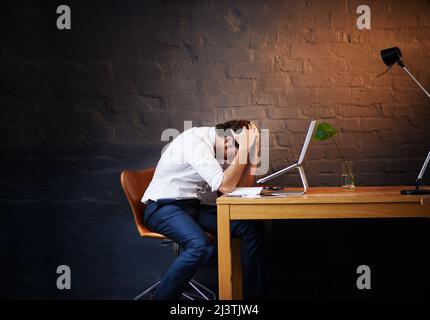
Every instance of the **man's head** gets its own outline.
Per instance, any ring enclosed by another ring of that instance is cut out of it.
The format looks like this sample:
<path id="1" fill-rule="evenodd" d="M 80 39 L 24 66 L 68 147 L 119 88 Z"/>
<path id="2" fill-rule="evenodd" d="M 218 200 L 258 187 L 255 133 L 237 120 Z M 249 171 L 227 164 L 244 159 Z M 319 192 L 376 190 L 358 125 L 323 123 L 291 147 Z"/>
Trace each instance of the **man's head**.
<path id="1" fill-rule="evenodd" d="M 220 123 L 215 126 L 217 134 L 219 138 L 223 139 L 224 143 L 224 160 L 232 159 L 236 153 L 239 146 L 238 141 L 238 137 L 243 127 L 249 128 L 252 122 L 248 120 L 232 120 L 222 123 Z"/>

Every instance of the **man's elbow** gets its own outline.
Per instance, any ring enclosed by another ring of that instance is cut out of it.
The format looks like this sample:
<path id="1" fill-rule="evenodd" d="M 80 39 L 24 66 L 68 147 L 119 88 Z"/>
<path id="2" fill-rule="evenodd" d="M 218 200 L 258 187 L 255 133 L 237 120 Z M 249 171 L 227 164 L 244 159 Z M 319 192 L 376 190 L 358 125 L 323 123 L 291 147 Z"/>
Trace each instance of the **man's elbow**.
<path id="1" fill-rule="evenodd" d="M 221 185 L 218 190 L 220 192 L 224 194 L 229 193 L 233 191 L 235 187 L 233 186 L 232 186 L 221 184 Z"/>

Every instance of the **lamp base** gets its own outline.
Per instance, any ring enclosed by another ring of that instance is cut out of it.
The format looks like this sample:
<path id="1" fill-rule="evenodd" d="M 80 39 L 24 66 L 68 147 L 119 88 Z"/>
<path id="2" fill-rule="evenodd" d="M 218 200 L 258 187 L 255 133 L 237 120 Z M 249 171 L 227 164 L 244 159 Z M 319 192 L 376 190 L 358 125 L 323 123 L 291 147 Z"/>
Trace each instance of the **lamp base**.
<path id="1" fill-rule="evenodd" d="M 409 190 L 401 190 L 400 194 L 401 193 L 403 195 L 423 195 L 430 194 L 430 190 L 413 189 Z"/>

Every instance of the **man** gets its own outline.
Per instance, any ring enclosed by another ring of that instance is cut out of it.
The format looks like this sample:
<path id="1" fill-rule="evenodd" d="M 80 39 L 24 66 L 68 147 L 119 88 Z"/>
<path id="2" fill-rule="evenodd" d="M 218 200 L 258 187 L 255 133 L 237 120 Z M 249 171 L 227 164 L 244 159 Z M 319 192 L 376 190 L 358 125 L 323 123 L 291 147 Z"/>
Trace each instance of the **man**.
<path id="1" fill-rule="evenodd" d="M 153 299 L 178 299 L 195 272 L 213 256 L 214 246 L 208 238 L 205 231 L 216 233 L 217 223 L 216 206 L 200 205 L 199 193 L 208 186 L 214 191 L 229 193 L 237 186 L 251 186 L 254 182 L 256 166 L 259 149 L 259 131 L 252 122 L 245 120 L 233 120 L 213 127 L 197 127 L 186 130 L 169 144 L 158 163 L 153 178 L 141 200 L 147 205 L 144 214 L 144 222 L 150 230 L 163 234 L 180 245 L 184 249 L 168 269 L 154 295 Z M 241 256 L 243 279 L 243 299 L 261 299 L 263 292 L 264 232 L 264 224 L 260 221 L 239 221 L 231 222 L 231 236 L 241 239 Z M 218 161 L 227 160 L 228 166 L 224 171 Z"/>

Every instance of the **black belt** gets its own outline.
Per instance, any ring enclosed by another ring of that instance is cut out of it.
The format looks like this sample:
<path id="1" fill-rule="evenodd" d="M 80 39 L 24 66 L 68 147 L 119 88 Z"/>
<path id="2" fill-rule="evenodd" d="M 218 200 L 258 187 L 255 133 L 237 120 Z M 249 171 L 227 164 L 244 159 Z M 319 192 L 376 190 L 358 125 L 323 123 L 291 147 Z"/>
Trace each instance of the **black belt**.
<path id="1" fill-rule="evenodd" d="M 187 208 L 187 212 L 194 216 L 197 215 L 199 209 L 196 206 L 200 205 L 200 199 L 196 198 L 188 199 L 178 199 L 167 198 L 163 199 L 160 199 L 156 201 L 149 199 L 148 201 L 148 205 L 153 203 L 156 205 L 152 208 L 148 208 L 145 211 L 146 214 L 144 218 L 146 218 L 147 221 L 152 215 L 152 214 L 162 207 L 169 204 L 173 204 L 178 205 L 178 206 Z"/>
<path id="2" fill-rule="evenodd" d="M 184 204 L 191 204 L 189 205 L 200 204 L 200 203 L 201 200 L 197 198 L 185 199 L 177 199 L 169 198 L 165 198 L 154 201 L 156 200 L 149 199 L 148 202 L 151 203 L 157 203 L 157 205 L 164 205 L 173 203 Z"/>

